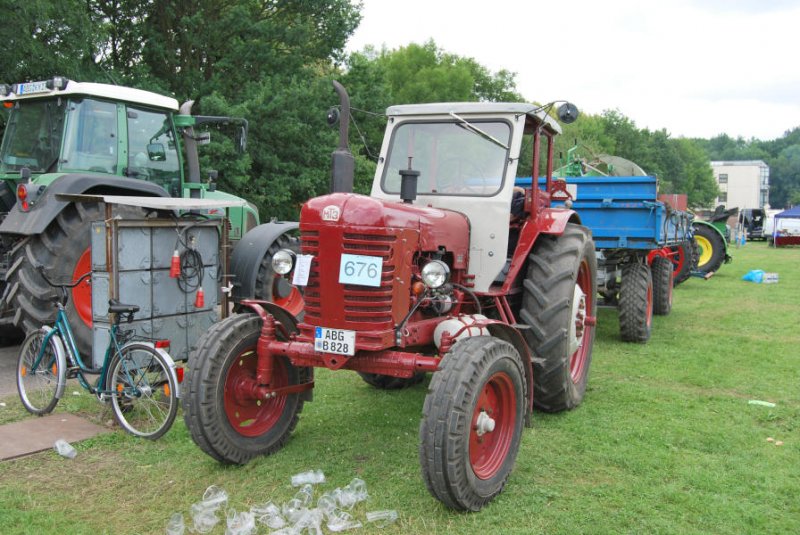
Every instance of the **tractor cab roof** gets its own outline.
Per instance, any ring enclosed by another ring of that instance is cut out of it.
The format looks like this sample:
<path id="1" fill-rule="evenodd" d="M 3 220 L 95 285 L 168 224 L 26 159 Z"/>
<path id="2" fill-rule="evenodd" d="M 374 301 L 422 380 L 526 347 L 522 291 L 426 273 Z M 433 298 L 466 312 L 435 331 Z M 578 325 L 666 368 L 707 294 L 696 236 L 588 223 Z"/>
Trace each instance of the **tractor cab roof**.
<path id="1" fill-rule="evenodd" d="M 78 82 L 59 77 L 55 77 L 50 80 L 15 84 L 11 85 L 0 84 L 0 102 L 10 102 L 41 98 L 48 98 L 58 96 L 91 96 L 109 100 L 126 102 L 174 111 L 178 111 L 178 103 L 176 99 L 148 91 L 115 85 L 85 82 Z"/>
<path id="2" fill-rule="evenodd" d="M 400 105 L 390 106 L 386 111 L 386 116 L 447 115 L 453 113 L 457 115 L 464 115 L 472 117 L 483 115 L 490 117 L 495 117 L 501 115 L 527 115 L 529 119 L 526 123 L 526 133 L 531 133 L 532 127 L 543 124 L 556 133 L 561 134 L 561 126 L 543 110 L 548 107 L 525 103 L 489 102 L 456 102 L 454 103 L 435 103 Z"/>

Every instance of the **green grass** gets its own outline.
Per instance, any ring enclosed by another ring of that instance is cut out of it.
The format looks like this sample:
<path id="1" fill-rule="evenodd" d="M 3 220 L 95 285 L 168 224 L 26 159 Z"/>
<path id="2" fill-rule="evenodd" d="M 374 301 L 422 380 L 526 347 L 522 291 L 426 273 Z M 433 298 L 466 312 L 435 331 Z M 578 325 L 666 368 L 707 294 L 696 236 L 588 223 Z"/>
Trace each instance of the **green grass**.
<path id="1" fill-rule="evenodd" d="M 800 533 L 800 255 L 800 249 L 769 249 L 762 243 L 748 243 L 712 280 L 691 279 L 675 289 L 673 313 L 655 318 L 651 342 L 643 345 L 620 343 L 615 310 L 601 310 L 588 390 L 583 404 L 574 411 L 557 415 L 534 414 L 534 427 L 525 431 L 516 467 L 504 492 L 479 514 L 460 514 L 449 511 L 428 495 L 420 475 L 417 455 L 419 420 L 427 383 L 402 392 L 382 392 L 367 386 L 353 373 L 318 370 L 314 402 L 307 404 L 296 432 L 283 450 L 242 467 L 222 467 L 193 445 L 181 418 L 164 438 L 156 442 L 136 440 L 120 430 L 76 444 L 78 458 L 68 462 L 51 451 L 0 464 L 0 533 L 162 533 L 172 511 L 187 512 L 209 484 L 217 484 L 229 491 L 231 507 L 241 510 L 270 499 L 282 503 L 294 494 L 288 480 L 292 474 L 320 467 L 328 477 L 324 490 L 346 485 L 355 476 L 367 481 L 370 499 L 354 511 L 362 520 L 367 510 L 397 508 L 401 520 L 384 530 L 366 528 L 352 533 L 566 533 Z M 104 424 L 112 415 L 86 394 L 66 397 L 56 410 L 85 414 Z M 780 274 L 779 284 L 765 285 L 741 281 L 742 275 L 755 268 Z M 28 417 L 17 399 L 11 397 L 0 411 L 0 424 Z M 776 408 L 748 405 L 750 398 L 775 402 Z M 768 437 L 784 441 L 783 447 L 766 441 Z M 222 522 L 212 533 L 224 533 Z"/>

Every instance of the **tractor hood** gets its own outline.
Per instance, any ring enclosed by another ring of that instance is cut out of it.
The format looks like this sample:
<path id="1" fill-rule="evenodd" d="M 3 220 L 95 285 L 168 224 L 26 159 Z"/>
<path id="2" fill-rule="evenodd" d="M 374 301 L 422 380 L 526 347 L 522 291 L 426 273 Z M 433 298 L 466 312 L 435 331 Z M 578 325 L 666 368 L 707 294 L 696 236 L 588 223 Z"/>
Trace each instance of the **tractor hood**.
<path id="1" fill-rule="evenodd" d="M 330 225 L 357 228 L 407 229 L 419 232 L 419 243 L 421 251 L 434 251 L 441 247 L 454 254 L 458 268 L 465 268 L 469 247 L 469 239 L 470 229 L 468 220 L 463 214 L 448 210 L 384 200 L 351 193 L 334 193 L 312 199 L 305 203 L 301 211 L 300 224 L 301 230 L 305 227 L 317 227 L 321 225 Z"/>

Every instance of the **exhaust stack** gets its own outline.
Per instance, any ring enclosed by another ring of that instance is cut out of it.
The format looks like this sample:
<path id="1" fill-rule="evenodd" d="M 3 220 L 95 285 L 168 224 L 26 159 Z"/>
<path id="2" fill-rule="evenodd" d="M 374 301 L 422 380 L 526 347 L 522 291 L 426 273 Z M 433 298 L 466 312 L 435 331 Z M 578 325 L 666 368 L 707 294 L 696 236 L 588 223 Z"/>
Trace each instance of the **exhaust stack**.
<path id="1" fill-rule="evenodd" d="M 341 112 L 338 117 L 339 123 L 339 146 L 332 154 L 332 166 L 331 189 L 331 193 L 342 192 L 352 192 L 354 183 L 354 158 L 348 147 L 348 135 L 350 111 L 350 104 L 349 97 L 344 87 L 338 81 L 332 81 L 334 88 L 339 97 Z"/>

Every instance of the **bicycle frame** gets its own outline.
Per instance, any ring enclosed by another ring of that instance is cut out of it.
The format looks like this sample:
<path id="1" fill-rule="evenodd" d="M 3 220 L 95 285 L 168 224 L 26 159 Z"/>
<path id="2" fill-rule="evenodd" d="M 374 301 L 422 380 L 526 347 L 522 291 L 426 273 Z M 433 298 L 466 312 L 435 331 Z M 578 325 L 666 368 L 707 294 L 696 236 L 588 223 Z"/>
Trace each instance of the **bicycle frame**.
<path id="1" fill-rule="evenodd" d="M 94 394 L 102 395 L 112 395 L 116 393 L 100 386 L 106 383 L 108 371 L 112 356 L 120 352 L 122 348 L 117 338 L 118 322 L 113 323 L 110 332 L 110 338 L 101 368 L 97 369 L 86 365 L 77 347 L 76 342 L 63 306 L 59 304 L 55 323 L 53 327 L 42 327 L 47 331 L 41 347 L 32 368 L 37 369 L 40 364 L 50 340 L 54 340 L 56 351 L 56 356 L 62 368 L 66 370 L 66 364 L 77 368 L 77 378 L 82 387 Z M 66 383 L 59 376 L 59 383 L 57 387 L 56 398 L 60 400 Z M 84 374 L 100 374 L 97 381 L 93 387 L 87 380 Z M 174 365 L 171 358 L 168 359 L 174 371 Z"/>

